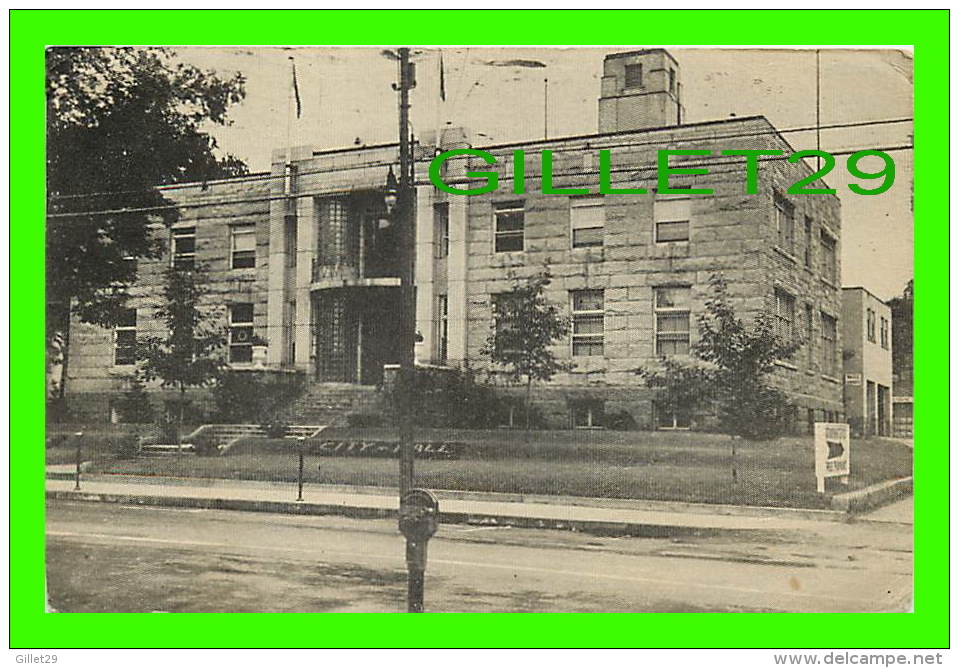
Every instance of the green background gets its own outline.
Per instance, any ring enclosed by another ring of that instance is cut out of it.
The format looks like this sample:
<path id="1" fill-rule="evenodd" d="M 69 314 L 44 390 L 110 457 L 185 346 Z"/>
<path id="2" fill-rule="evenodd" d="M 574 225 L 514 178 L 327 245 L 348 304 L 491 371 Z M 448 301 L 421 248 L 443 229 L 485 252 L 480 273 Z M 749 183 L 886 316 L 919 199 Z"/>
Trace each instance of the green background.
<path id="1" fill-rule="evenodd" d="M 768 11 L 746 10 L 688 11 L 438 11 L 16 10 L 10 12 L 11 197 L 10 254 L 11 341 L 10 556 L 10 647 L 835 647 L 948 647 L 948 11 Z M 316 44 L 401 45 L 405 44 L 602 45 L 913 45 L 915 49 L 915 239 L 917 296 L 915 324 L 916 433 L 915 614 L 842 614 L 839 620 L 819 614 L 648 614 L 638 619 L 630 615 L 567 614 L 390 616 L 327 615 L 321 622 L 304 615 L 227 614 L 138 616 L 129 614 L 44 614 L 43 458 L 44 453 L 43 240 L 44 216 L 44 46 L 49 45 L 204 45 L 219 43 L 233 45 Z"/>

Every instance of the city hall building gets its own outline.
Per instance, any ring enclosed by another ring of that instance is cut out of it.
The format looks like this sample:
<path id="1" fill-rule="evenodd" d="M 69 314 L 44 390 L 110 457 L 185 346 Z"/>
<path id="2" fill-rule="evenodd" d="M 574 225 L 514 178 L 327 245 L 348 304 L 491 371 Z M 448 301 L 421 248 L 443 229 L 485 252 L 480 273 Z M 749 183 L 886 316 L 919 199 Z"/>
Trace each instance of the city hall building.
<path id="1" fill-rule="evenodd" d="M 660 412 L 636 369 L 656 366 L 664 356 L 689 356 L 714 274 L 724 277 L 736 314 L 748 320 L 763 312 L 773 315 L 779 335 L 803 341 L 798 353 L 778 364 L 773 378 L 796 406 L 795 429 L 801 432 L 814 420 L 838 419 L 843 413 L 840 266 L 840 205 L 835 194 L 787 195 L 787 188 L 812 172 L 805 164 L 785 160 L 794 150 L 763 116 L 682 123 L 678 63 L 663 49 L 611 54 L 604 61 L 597 134 L 490 146 L 476 145 L 465 131 L 449 127 L 438 136 L 419 135 L 416 145 L 415 215 L 416 363 L 486 372 L 490 363 L 480 352 L 492 330 L 493 304 L 517 282 L 548 270 L 552 277 L 546 296 L 571 319 L 570 336 L 555 344 L 558 357 L 574 366 L 548 383 L 534 385 L 533 401 L 553 428 L 603 426 L 606 415 L 628 411 L 642 428 L 697 428 L 696 416 Z M 383 383 L 384 367 L 398 361 L 399 241 L 384 189 L 390 169 L 397 170 L 398 146 L 394 144 L 336 149 L 302 147 L 277 153 L 270 173 L 211 183 L 166 187 L 163 194 L 182 207 L 177 224 L 154 229 L 169 250 L 159 261 L 141 261 L 128 319 L 113 331 L 74 322 L 70 339 L 65 393 L 79 412 L 105 416 L 135 370 L 135 337 L 158 329 L 154 315 L 164 268 L 203 265 L 209 269 L 210 304 L 229 331 L 228 360 L 233 367 L 303 371 L 310 380 L 309 396 L 322 403 L 325 390 L 367 396 Z M 478 156 L 458 155 L 442 165 L 443 181 L 459 189 L 485 184 L 466 172 L 498 172 L 499 189 L 472 196 L 444 192 L 427 178 L 429 163 L 443 150 L 476 148 L 496 157 L 495 166 Z M 710 194 L 657 194 L 657 157 L 661 149 L 710 152 L 670 157 L 670 167 L 708 169 L 708 174 L 671 174 L 670 188 L 712 189 Z M 758 159 L 758 193 L 746 194 L 746 159 L 722 154 L 722 150 L 782 150 L 783 157 Z M 550 151 L 552 189 L 586 189 L 578 193 L 543 193 L 543 151 Z M 611 194 L 599 194 L 600 152 L 608 150 Z M 523 159 L 524 189 L 515 193 L 516 159 Z"/>

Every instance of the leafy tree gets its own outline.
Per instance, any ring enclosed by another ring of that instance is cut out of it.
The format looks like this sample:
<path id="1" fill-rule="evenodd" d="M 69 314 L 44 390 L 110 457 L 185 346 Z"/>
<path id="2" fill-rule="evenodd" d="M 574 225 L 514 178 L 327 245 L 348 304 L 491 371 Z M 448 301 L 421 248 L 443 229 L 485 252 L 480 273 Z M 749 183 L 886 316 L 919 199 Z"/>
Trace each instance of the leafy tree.
<path id="1" fill-rule="evenodd" d="M 699 339 L 692 351 L 699 364 L 686 363 L 675 359 L 665 359 L 661 368 L 637 370 L 648 386 L 654 389 L 668 408 L 688 411 L 707 410 L 715 414 L 722 431 L 731 435 L 760 440 L 776 437 L 785 430 L 792 409 L 784 393 L 769 384 L 768 377 L 774 370 L 776 361 L 790 359 L 801 344 L 798 340 L 787 341 L 776 335 L 770 313 L 759 313 L 750 327 L 737 315 L 729 300 L 726 283 L 721 276 L 715 275 L 711 279 L 712 295 L 706 302 L 706 311 L 698 320 Z"/>
<path id="2" fill-rule="evenodd" d="M 206 386 L 212 384 L 225 364 L 220 352 L 226 341 L 225 329 L 220 325 L 221 318 L 201 305 L 208 290 L 204 287 L 202 269 L 187 270 L 170 268 L 166 270 L 162 301 L 155 311 L 156 318 L 162 322 L 167 332 L 166 336 L 141 336 L 137 342 L 138 357 L 141 361 L 139 374 L 142 381 L 159 380 L 162 387 L 179 389 L 179 397 L 173 412 L 178 439 L 187 403 L 186 388 Z"/>
<path id="3" fill-rule="evenodd" d="M 47 270 L 47 341 L 68 336 L 70 312 L 84 321 L 109 327 L 117 323 L 127 299 L 125 286 L 135 281 L 136 268 L 129 258 L 155 258 L 162 251 L 147 229 L 150 222 L 174 223 L 178 210 L 154 188 L 158 185 L 218 178 L 246 173 L 246 166 L 234 156 L 216 157 L 217 143 L 205 128 L 227 124 L 227 109 L 244 97 L 244 78 L 238 73 L 226 79 L 175 60 L 174 52 L 157 48 L 56 47 L 46 53 L 47 130 L 47 209 L 50 216 L 46 236 Z"/>
<path id="4" fill-rule="evenodd" d="M 893 372 L 898 376 L 896 390 L 911 394 L 913 380 L 913 331 L 914 283 L 911 279 L 906 285 L 901 296 L 895 297 L 887 302 L 891 309 L 892 355 Z"/>
<path id="5" fill-rule="evenodd" d="M 546 300 L 545 289 L 551 283 L 548 271 L 524 281 L 516 281 L 511 291 L 498 295 L 493 302 L 493 320 L 491 332 L 481 352 L 502 369 L 501 374 L 509 384 L 526 383 L 526 428 L 530 429 L 531 397 L 531 386 L 534 381 L 548 382 L 556 373 L 570 369 L 571 365 L 557 359 L 552 346 L 569 333 L 569 319 L 561 315 L 558 308 Z"/>
<path id="6" fill-rule="evenodd" d="M 698 318 L 699 340 L 693 350 L 698 358 L 713 365 L 712 382 L 715 405 L 721 428 L 728 434 L 762 440 L 782 435 L 791 409 L 784 393 L 768 385 L 767 377 L 775 370 L 775 361 L 791 359 L 800 346 L 799 340 L 784 340 L 775 333 L 772 318 L 768 312 L 759 313 L 750 328 L 736 314 L 729 301 L 726 284 L 721 276 L 711 276 L 712 297 L 706 301 L 706 313 Z"/>

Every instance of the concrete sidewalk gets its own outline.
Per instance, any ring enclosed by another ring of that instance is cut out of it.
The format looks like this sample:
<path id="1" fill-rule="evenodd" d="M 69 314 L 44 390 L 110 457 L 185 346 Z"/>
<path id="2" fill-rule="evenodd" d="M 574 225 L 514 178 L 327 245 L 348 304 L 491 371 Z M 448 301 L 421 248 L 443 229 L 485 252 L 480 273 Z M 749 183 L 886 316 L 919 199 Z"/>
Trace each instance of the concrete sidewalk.
<path id="1" fill-rule="evenodd" d="M 570 529 L 583 531 L 648 536 L 737 531 L 774 531 L 810 529 L 824 521 L 846 521 L 849 515 L 838 511 L 763 508 L 570 497 L 522 497 L 517 495 L 456 492 L 436 491 L 440 500 L 441 522 L 516 527 Z M 206 508 L 319 515 L 340 515 L 358 518 L 396 518 L 398 496 L 382 488 L 356 488 L 305 483 L 302 502 L 296 501 L 296 484 L 228 480 L 161 478 L 109 475 L 87 475 L 82 478 L 80 491 L 75 491 L 71 471 L 50 466 L 46 488 L 48 498 L 196 508 Z"/>

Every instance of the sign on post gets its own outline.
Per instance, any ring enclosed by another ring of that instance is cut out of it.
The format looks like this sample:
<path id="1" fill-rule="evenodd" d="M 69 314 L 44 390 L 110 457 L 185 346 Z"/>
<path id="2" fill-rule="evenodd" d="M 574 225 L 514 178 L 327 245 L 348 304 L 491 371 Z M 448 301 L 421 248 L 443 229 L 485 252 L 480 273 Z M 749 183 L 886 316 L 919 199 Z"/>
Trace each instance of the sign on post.
<path id="1" fill-rule="evenodd" d="M 849 425 L 844 423 L 814 423 L 815 471 L 817 482 L 817 491 L 825 494 L 825 477 L 840 477 L 840 481 L 844 484 L 848 484 L 848 478 L 850 471 L 850 432 Z"/>

